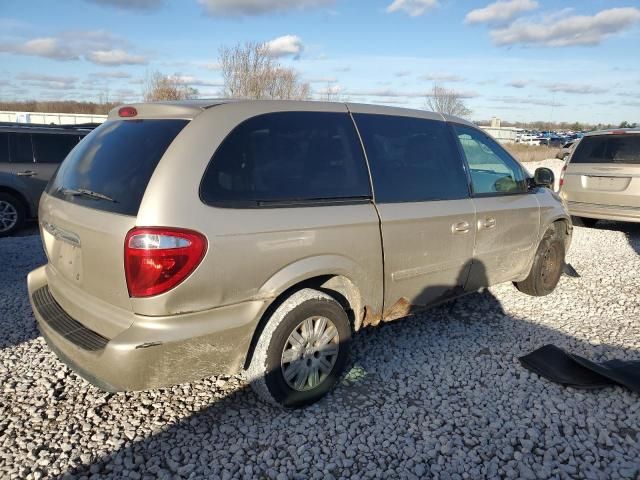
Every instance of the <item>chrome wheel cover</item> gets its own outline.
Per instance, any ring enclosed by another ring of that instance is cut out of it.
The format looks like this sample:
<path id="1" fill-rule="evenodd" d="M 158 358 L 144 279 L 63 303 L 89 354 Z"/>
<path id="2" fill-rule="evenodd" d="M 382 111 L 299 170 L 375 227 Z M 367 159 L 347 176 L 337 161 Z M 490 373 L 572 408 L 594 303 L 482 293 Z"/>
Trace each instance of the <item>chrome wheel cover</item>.
<path id="1" fill-rule="evenodd" d="M 281 371 L 287 385 L 297 391 L 306 391 L 314 389 L 324 382 L 331 372 L 337 360 L 340 340 L 338 332 L 333 322 L 325 317 L 310 317 L 301 322 L 290 334 L 285 344 L 281 358 Z"/>
<path id="2" fill-rule="evenodd" d="M 6 232 L 12 229 L 16 224 L 18 220 L 18 213 L 16 207 L 12 204 L 6 201 L 0 200 L 0 232 Z"/>

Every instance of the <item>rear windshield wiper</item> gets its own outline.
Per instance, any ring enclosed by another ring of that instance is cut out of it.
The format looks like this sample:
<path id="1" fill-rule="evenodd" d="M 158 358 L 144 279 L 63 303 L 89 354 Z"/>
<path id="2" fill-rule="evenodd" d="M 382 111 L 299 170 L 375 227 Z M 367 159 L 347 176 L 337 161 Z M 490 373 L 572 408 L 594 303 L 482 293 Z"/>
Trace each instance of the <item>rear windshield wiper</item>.
<path id="1" fill-rule="evenodd" d="M 117 203 L 117 201 L 110 197 L 104 194 L 86 189 L 82 188 L 74 189 L 61 187 L 57 190 L 64 195 L 77 196 L 85 196 L 97 200 L 105 200 L 110 202 Z"/>

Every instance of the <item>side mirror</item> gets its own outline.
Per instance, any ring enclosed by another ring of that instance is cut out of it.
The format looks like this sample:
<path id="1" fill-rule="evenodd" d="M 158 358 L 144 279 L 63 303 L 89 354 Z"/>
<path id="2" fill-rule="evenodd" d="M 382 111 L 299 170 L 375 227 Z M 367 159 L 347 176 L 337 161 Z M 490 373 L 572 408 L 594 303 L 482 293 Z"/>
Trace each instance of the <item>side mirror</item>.
<path id="1" fill-rule="evenodd" d="M 545 187 L 549 188 L 553 188 L 555 177 L 553 172 L 551 169 L 544 167 L 540 167 L 535 170 L 533 182 L 535 186 Z"/>

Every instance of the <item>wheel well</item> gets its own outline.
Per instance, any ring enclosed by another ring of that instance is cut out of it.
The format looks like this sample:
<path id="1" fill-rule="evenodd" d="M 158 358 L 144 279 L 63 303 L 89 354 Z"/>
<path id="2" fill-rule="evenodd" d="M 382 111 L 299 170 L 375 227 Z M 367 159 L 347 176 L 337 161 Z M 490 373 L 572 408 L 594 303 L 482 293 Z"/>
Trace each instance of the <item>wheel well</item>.
<path id="1" fill-rule="evenodd" d="M 565 219 L 558 219 L 553 222 L 554 230 L 554 235 L 565 243 L 566 248 L 569 241 L 570 237 L 570 226 L 569 222 Z"/>
<path id="2" fill-rule="evenodd" d="M 0 186 L 0 193 L 5 193 L 11 195 L 17 199 L 21 204 L 25 212 L 27 217 L 31 217 L 32 212 L 29 204 L 23 194 L 16 190 L 10 187 Z"/>
<path id="3" fill-rule="evenodd" d="M 296 292 L 305 288 L 311 288 L 325 293 L 330 296 L 340 304 L 347 314 L 353 330 L 357 324 L 356 318 L 363 315 L 363 309 L 359 291 L 352 281 L 341 275 L 323 275 L 310 278 L 300 282 L 290 287 L 276 297 L 264 312 L 254 332 L 244 363 L 244 369 L 248 368 L 254 353 L 255 347 L 270 317 L 283 302 Z"/>

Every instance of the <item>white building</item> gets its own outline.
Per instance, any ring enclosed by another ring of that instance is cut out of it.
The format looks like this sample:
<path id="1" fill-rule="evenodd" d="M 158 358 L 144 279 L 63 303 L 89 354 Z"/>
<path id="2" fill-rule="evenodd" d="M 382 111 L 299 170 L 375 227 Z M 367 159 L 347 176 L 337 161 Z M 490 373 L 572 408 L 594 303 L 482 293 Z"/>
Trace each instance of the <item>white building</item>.
<path id="1" fill-rule="evenodd" d="M 73 124 L 96 123 L 102 123 L 106 121 L 107 115 L 79 114 L 61 113 L 28 112 L 14 111 L 0 111 L 0 122 L 34 123 L 35 124 L 62 124 L 66 125 Z"/>

